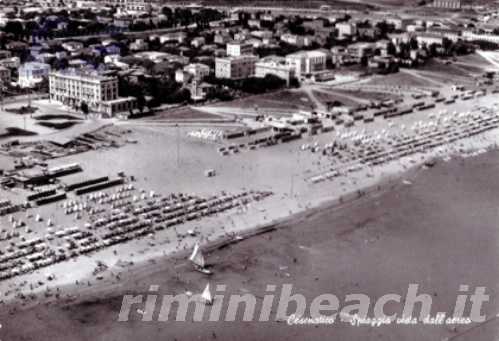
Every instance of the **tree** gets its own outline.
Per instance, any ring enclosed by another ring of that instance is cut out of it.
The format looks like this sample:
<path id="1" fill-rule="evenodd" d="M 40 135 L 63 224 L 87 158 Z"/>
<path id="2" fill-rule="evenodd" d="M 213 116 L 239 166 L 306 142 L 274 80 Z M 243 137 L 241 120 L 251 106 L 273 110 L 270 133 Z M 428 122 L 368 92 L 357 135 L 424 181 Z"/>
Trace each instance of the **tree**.
<path id="1" fill-rule="evenodd" d="M 8 21 L 4 29 L 4 32 L 12 34 L 18 40 L 21 38 L 24 33 L 24 29 L 22 23 L 18 21 Z"/>
<path id="2" fill-rule="evenodd" d="M 80 105 L 80 108 L 84 115 L 87 117 L 87 116 L 89 113 L 89 109 L 88 104 L 84 101 L 82 101 Z"/>
<path id="3" fill-rule="evenodd" d="M 144 95 L 142 92 L 138 94 L 136 98 L 137 100 L 137 107 L 139 110 L 140 114 L 143 114 L 144 109 L 146 104 L 146 100 Z"/>

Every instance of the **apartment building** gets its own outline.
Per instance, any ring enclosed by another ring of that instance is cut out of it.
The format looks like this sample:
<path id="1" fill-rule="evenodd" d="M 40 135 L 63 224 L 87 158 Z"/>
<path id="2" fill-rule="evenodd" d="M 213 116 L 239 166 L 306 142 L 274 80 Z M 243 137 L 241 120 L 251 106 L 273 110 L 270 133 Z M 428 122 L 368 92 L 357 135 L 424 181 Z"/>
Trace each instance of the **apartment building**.
<path id="1" fill-rule="evenodd" d="M 258 57 L 253 55 L 243 55 L 236 57 L 232 56 L 223 58 L 216 58 L 215 63 L 215 75 L 217 78 L 230 79 L 242 79 L 254 76 L 255 74 L 255 67 Z"/>
<path id="2" fill-rule="evenodd" d="M 95 70 L 73 69 L 68 69 L 50 73 L 49 79 L 50 89 L 50 99 L 76 108 L 80 107 L 84 101 L 92 111 L 107 114 L 111 116 L 121 112 L 128 112 L 136 107 L 136 102 L 133 97 L 125 98 L 120 98 L 118 94 L 118 78 L 113 76 L 104 75 Z"/>

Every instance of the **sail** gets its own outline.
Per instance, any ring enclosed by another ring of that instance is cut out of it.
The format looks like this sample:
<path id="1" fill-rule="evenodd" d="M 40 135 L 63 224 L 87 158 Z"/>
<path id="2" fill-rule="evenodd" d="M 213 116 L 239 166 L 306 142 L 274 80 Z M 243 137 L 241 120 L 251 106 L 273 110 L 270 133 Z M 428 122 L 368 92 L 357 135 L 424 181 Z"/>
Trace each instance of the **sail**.
<path id="1" fill-rule="evenodd" d="M 199 243 L 196 243 L 194 247 L 194 249 L 189 259 L 191 261 L 196 265 L 202 268 L 204 268 L 205 264 L 205 260 L 203 255 L 200 249 Z"/>
<path id="2" fill-rule="evenodd" d="M 203 300 L 207 303 L 212 303 L 213 300 L 209 285 L 209 283 L 208 283 L 203 292 L 201 296 Z"/>

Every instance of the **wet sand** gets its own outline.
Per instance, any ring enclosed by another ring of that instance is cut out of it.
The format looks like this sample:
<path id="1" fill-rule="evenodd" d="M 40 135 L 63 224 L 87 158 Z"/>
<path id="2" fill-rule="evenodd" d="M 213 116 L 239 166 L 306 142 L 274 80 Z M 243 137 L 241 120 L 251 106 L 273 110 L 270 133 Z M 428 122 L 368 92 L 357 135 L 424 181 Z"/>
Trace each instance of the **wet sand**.
<path id="1" fill-rule="evenodd" d="M 227 284 L 227 293 L 252 293 L 262 298 L 267 284 L 293 284 L 294 292 L 304 294 L 308 302 L 322 293 L 332 293 L 342 301 L 347 293 L 364 293 L 373 300 L 386 293 L 398 293 L 404 297 L 410 283 L 420 284 L 418 292 L 433 295 L 432 312 L 452 312 L 460 284 L 486 287 L 490 299 L 482 311 L 491 321 L 482 325 L 466 325 L 456 327 L 419 325 L 411 326 L 355 327 L 342 323 L 326 326 L 287 326 L 285 322 L 143 322 L 140 315 L 134 311 L 129 322 L 117 322 L 123 293 L 146 294 L 150 285 L 160 285 L 160 294 L 178 294 L 186 291 L 201 292 L 208 278 L 190 268 L 184 259 L 166 258 L 123 277 L 106 299 L 99 293 L 88 292 L 84 303 L 40 305 L 24 311 L 9 311 L 5 305 L 0 313 L 0 338 L 4 340 L 164 340 L 281 340 L 288 339 L 311 340 L 437 340 L 448 338 L 455 340 L 493 340 L 499 335 L 499 321 L 493 318 L 499 311 L 497 296 L 499 289 L 498 247 L 499 197 L 499 152 L 489 152 L 478 157 L 441 162 L 429 170 L 420 170 L 412 180 L 412 185 L 399 184 L 396 188 L 340 207 L 309 211 L 272 231 L 210 253 L 207 257 L 215 274 L 209 278 L 211 284 Z"/>

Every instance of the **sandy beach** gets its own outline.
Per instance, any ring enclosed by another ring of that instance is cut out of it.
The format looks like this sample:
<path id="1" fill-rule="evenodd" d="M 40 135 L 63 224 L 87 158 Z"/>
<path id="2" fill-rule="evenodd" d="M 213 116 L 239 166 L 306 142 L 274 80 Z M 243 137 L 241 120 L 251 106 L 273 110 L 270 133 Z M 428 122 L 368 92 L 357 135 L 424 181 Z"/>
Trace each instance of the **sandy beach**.
<path id="1" fill-rule="evenodd" d="M 10 313 L 5 309 L 0 316 L 2 338 L 9 340 L 120 340 L 153 339 L 186 340 L 235 339 L 252 340 L 297 338 L 302 339 L 325 339 L 440 340 L 447 337 L 456 340 L 490 340 L 497 336 L 499 324 L 493 318 L 499 310 L 497 299 L 499 273 L 495 270 L 498 259 L 497 246 L 497 200 L 498 182 L 493 180 L 499 169 L 499 153 L 494 151 L 477 157 L 438 163 L 434 168 L 417 171 L 410 179 L 413 185 L 397 184 L 393 188 L 338 207 L 324 208 L 301 215 L 269 232 L 208 253 L 208 261 L 214 265 L 210 282 L 227 284 L 227 292 L 263 294 L 266 285 L 292 283 L 295 291 L 311 298 L 323 293 L 332 293 L 340 297 L 349 293 L 364 293 L 373 298 L 388 292 L 404 294 L 409 283 L 419 283 L 422 292 L 433 294 L 433 311 L 446 312 L 452 309 L 459 285 L 486 286 L 491 301 L 484 305 L 484 313 L 492 320 L 487 324 L 452 327 L 417 325 L 413 326 L 353 327 L 347 324 L 328 326 L 288 326 L 282 322 L 141 322 L 139 314 L 132 314 L 130 322 L 116 322 L 124 293 L 146 293 L 149 285 L 160 285 L 160 293 L 177 294 L 187 290 L 200 291 L 207 279 L 187 265 L 184 259 L 164 258 L 153 264 L 132 271 L 103 298 L 102 292 L 84 295 L 84 302 L 45 305 Z"/>

